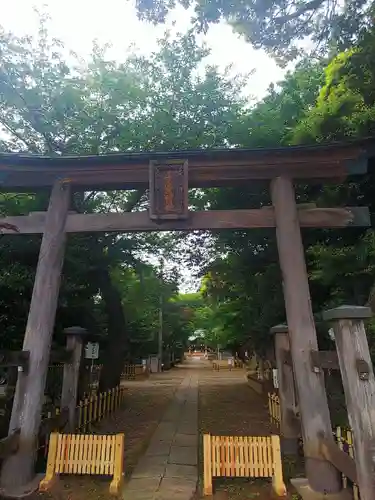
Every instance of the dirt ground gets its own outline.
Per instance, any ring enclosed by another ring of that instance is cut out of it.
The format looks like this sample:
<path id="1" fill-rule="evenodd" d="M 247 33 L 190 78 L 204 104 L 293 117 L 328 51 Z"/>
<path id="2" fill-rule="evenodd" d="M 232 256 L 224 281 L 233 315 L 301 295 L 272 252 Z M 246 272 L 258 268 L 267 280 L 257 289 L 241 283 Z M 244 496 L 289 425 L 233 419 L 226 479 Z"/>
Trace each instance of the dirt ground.
<path id="1" fill-rule="evenodd" d="M 245 371 L 239 370 L 214 372 L 208 369 L 200 371 L 199 380 L 199 408 L 200 434 L 207 433 L 222 435 L 259 435 L 266 436 L 276 431 L 270 424 L 267 406 L 264 400 L 248 386 L 245 375 Z M 268 500 L 272 498 L 270 481 L 259 479 L 236 479 L 226 480 L 218 479 L 214 480 L 214 500 Z M 289 496 L 293 500 L 299 497 Z"/>
<path id="2" fill-rule="evenodd" d="M 270 435 L 272 430 L 265 401 L 249 387 L 243 370 L 214 372 L 203 362 L 195 364 L 199 379 L 199 419 L 200 433 L 246 435 Z M 125 432 L 125 477 L 129 477 L 137 462 L 145 450 L 157 425 L 166 409 L 170 400 L 187 371 L 182 368 L 177 368 L 168 372 L 151 376 L 147 381 L 126 381 L 127 393 L 125 407 L 110 418 L 103 421 L 92 430 L 99 434 Z M 58 482 L 58 486 L 48 493 L 32 495 L 31 500 L 109 500 L 109 479 L 92 476 L 67 476 Z M 214 500 L 268 500 L 272 499 L 270 482 L 265 480 L 251 480 L 236 479 L 232 480 L 215 480 L 214 487 L 215 492 Z M 297 500 L 298 497 L 293 495 L 289 499 Z"/>
<path id="3" fill-rule="evenodd" d="M 122 384 L 128 389 L 124 408 L 111 417 L 102 421 L 91 430 L 95 433 L 100 434 L 111 434 L 119 432 L 125 432 L 125 472 L 126 478 L 130 475 L 139 458 L 143 453 L 156 427 L 177 387 L 183 378 L 183 370 L 176 369 L 162 374 L 152 375 L 149 379 L 140 381 L 128 381 Z M 49 499 L 64 500 L 107 500 L 111 498 L 109 494 L 109 479 L 95 476 L 66 476 L 58 482 L 56 487 L 50 493 L 38 493 L 29 498 L 33 500 Z"/>

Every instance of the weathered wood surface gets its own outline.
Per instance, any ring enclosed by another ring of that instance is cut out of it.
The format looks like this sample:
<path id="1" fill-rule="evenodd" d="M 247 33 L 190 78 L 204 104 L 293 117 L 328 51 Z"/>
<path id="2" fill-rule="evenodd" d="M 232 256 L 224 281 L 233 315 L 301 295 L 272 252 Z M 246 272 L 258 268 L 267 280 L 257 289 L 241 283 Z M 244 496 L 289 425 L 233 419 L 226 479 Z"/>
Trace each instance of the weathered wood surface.
<path id="1" fill-rule="evenodd" d="M 68 420 L 67 432 L 74 432 L 76 425 L 76 412 L 78 388 L 78 384 L 80 365 L 82 350 L 82 337 L 79 335 L 67 334 L 67 346 L 66 344 L 67 351 L 72 351 L 72 357 L 70 362 L 64 364 L 61 403 L 61 407 L 68 408 L 69 419 Z"/>
<path id="2" fill-rule="evenodd" d="M 124 459 L 124 449 L 125 443 L 124 434 L 110 435 L 97 435 L 65 434 L 53 433 L 50 440 L 47 464 L 46 476 L 41 482 L 39 487 L 41 491 L 50 489 L 60 474 L 78 474 L 101 475 L 111 475 L 113 477 L 109 490 L 112 495 L 119 495 L 123 481 Z"/>
<path id="3" fill-rule="evenodd" d="M 49 436 L 51 432 L 60 431 L 65 430 L 69 421 L 69 408 L 63 407 L 60 413 L 49 418 L 43 419 L 40 426 L 38 436 L 43 437 Z"/>
<path id="4" fill-rule="evenodd" d="M 280 425 L 281 435 L 289 441 L 285 441 L 290 444 L 290 451 L 296 454 L 298 451 L 298 440 L 300 433 L 300 424 L 296 416 L 297 401 L 295 391 L 295 384 L 292 366 L 287 365 L 284 361 L 284 355 L 285 351 L 290 353 L 290 346 L 288 329 L 286 325 L 280 325 L 271 329 L 271 333 L 273 333 L 275 341 L 275 353 L 278 378 L 281 418 Z"/>
<path id="5" fill-rule="evenodd" d="M 212 436 L 209 434 L 203 434 L 203 458 L 204 462 L 203 467 L 204 472 L 203 483 L 203 496 L 212 495 L 213 491 L 213 486 L 212 481 L 214 477 L 268 477 L 272 478 L 273 491 L 277 497 L 285 497 L 286 493 L 286 489 L 283 476 L 280 447 L 280 439 L 278 435 L 268 436 Z"/>
<path id="6" fill-rule="evenodd" d="M 50 362 L 53 363 L 69 363 L 72 361 L 73 357 L 73 351 L 67 350 L 52 350 L 50 354 Z"/>
<path id="7" fill-rule="evenodd" d="M 301 421 L 307 478 L 312 489 L 319 492 L 335 493 L 341 490 L 340 480 L 337 470 L 324 457 L 321 452 L 318 439 L 319 433 L 323 432 L 328 437 L 331 433 L 331 424 L 327 398 L 325 388 L 323 372 L 314 373 L 311 366 L 310 349 L 318 350 L 317 338 L 312 310 L 306 266 L 292 179 L 285 177 L 280 177 L 273 180 L 271 184 L 271 192 L 272 200 L 275 211 L 277 241 L 281 271 L 282 271 L 284 296 L 294 370 Z"/>
<path id="8" fill-rule="evenodd" d="M 319 368 L 317 369 L 322 369 L 339 370 L 339 363 L 337 353 L 336 351 L 318 351 L 312 350 L 310 354 L 311 358 L 311 362 L 314 369 Z"/>
<path id="9" fill-rule="evenodd" d="M 311 365 L 314 370 L 323 369 L 331 369 L 338 370 L 339 368 L 338 356 L 336 351 L 321 351 L 311 350 L 310 353 Z M 283 350 L 282 356 L 285 364 L 292 366 L 292 357 L 290 351 Z"/>
<path id="10" fill-rule="evenodd" d="M 162 162 L 150 161 L 150 168 L 149 195 L 149 210 L 150 218 L 154 220 L 179 220 L 187 219 L 189 214 L 188 203 L 188 161 Z"/>
<path id="11" fill-rule="evenodd" d="M 327 311 L 324 315 L 324 319 L 334 321 L 333 325 L 337 352 L 341 371 L 349 420 L 354 436 L 354 452 L 357 469 L 358 484 L 362 500 L 373 500 L 375 496 L 375 378 L 364 325 L 362 318 L 367 318 L 371 316 L 371 309 L 364 307 L 344 307 Z M 366 376 L 360 376 L 357 369 L 359 359 L 367 364 L 368 371 Z"/>
<path id="12" fill-rule="evenodd" d="M 4 459 L 14 453 L 18 450 L 19 442 L 20 429 L 18 429 L 5 438 L 1 439 L 0 442 L 0 459 Z"/>
<path id="13" fill-rule="evenodd" d="M 341 472 L 348 478 L 355 483 L 358 481 L 356 463 L 350 456 L 339 448 L 337 444 L 330 439 L 325 439 L 322 435 L 319 439 L 321 450 L 324 457 L 328 460 Z"/>
<path id="14" fill-rule="evenodd" d="M 18 351 L 2 350 L 0 353 L 0 366 L 6 366 L 8 367 L 13 366 L 22 367 L 23 370 L 26 371 L 28 370 L 29 358 L 29 351 Z"/>
<path id="15" fill-rule="evenodd" d="M 264 227 L 275 227 L 275 221 L 274 212 L 270 206 L 265 209 L 202 211 L 190 212 L 188 220 L 168 221 L 158 222 L 151 220 L 147 211 L 130 213 L 86 214 L 69 214 L 66 223 L 66 232 L 129 231 L 197 230 L 214 229 L 246 229 Z M 346 207 L 344 208 L 301 208 L 298 212 L 298 219 L 301 227 L 345 227 L 349 225 L 370 226 L 369 212 L 367 207 Z M 26 234 L 43 233 L 45 226 L 45 212 L 36 212 L 26 216 L 20 216 L 0 218 L 0 223 L 10 223 L 18 228 L 18 233 L 4 229 L 2 233 L 17 234 Z"/>
<path id="16" fill-rule="evenodd" d="M 59 182 L 53 187 L 45 223 L 45 229 L 41 244 L 30 308 L 23 345 L 23 350 L 30 352 L 30 361 L 28 374 L 19 373 L 10 425 L 10 434 L 17 428 L 21 428 L 19 447 L 17 452 L 4 461 L 1 476 L 2 487 L 9 488 L 22 486 L 28 483 L 34 476 L 34 463 L 36 452 L 36 441 L 41 419 L 41 412 L 53 330 L 60 283 L 61 272 L 63 261 L 66 236 L 65 227 L 70 198 L 70 186 L 66 183 Z"/>
<path id="17" fill-rule="evenodd" d="M 2 189 L 29 189 L 35 187 L 51 187 L 58 178 L 67 178 L 76 189 L 132 189 L 147 188 L 149 181 L 149 161 L 189 160 L 189 187 L 201 187 L 240 184 L 251 179 L 270 179 L 277 176 L 287 175 L 293 178 L 320 179 L 332 178 L 337 180 L 345 178 L 349 173 L 365 173 L 367 168 L 366 150 L 375 142 L 371 139 L 351 143 L 310 146 L 297 146 L 273 149 L 239 150 L 234 149 L 161 152 L 130 153 L 96 156 L 55 157 L 51 158 L 45 156 L 6 154 L 0 155 L 0 178 Z"/>

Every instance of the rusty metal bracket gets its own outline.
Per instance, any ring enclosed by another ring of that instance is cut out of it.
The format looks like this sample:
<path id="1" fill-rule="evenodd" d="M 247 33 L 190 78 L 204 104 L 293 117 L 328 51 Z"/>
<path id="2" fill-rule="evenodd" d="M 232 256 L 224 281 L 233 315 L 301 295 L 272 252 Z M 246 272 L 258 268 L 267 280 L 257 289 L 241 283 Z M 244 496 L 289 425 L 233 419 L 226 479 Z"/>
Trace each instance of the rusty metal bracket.
<path id="1" fill-rule="evenodd" d="M 370 370 L 370 368 L 367 362 L 363 359 L 358 358 L 357 360 L 356 358 L 356 369 L 360 380 L 365 381 L 369 380 Z"/>

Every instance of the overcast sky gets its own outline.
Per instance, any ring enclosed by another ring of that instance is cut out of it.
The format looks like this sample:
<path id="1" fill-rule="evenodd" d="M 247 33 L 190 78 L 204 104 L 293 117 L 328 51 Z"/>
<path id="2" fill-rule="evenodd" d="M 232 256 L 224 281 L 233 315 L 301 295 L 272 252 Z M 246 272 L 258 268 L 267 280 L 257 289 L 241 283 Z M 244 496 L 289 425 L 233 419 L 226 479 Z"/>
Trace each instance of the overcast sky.
<path id="1" fill-rule="evenodd" d="M 33 7 L 48 11 L 52 19 L 50 26 L 52 35 L 62 40 L 68 48 L 72 49 L 82 56 L 86 56 L 90 53 L 93 39 L 98 40 L 100 44 L 111 43 L 110 54 L 114 59 L 123 60 L 132 44 L 142 53 L 147 53 L 156 49 L 156 41 L 163 33 L 167 26 L 156 26 L 137 20 L 133 1 L 119 0 L 94 1 L 90 0 L 13 0 L 7 2 L 1 13 L 0 23 L 6 31 L 11 31 L 16 34 L 34 34 L 37 27 L 37 17 L 33 11 Z M 228 25 L 222 23 L 212 27 L 206 36 L 202 37 L 213 51 L 208 61 L 223 68 L 232 63 L 234 73 L 246 73 L 254 69 L 255 73 L 250 77 L 248 85 L 244 92 L 258 99 L 263 96 L 269 84 L 282 78 L 283 72 L 263 51 L 257 51 L 234 34 Z M 168 24 L 170 28 L 171 20 L 175 21 L 174 30 L 185 32 L 189 25 L 189 14 L 182 8 L 178 8 L 171 14 Z"/>

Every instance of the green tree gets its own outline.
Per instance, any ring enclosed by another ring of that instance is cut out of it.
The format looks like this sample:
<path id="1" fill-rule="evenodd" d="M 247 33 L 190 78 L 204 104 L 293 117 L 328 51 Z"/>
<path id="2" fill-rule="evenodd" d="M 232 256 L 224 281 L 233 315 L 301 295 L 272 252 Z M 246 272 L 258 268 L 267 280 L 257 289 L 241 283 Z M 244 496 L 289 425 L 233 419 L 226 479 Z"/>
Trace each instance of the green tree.
<path id="1" fill-rule="evenodd" d="M 91 61 L 83 63 L 72 55 L 73 62 L 66 61 L 62 45 L 48 36 L 48 21 L 42 17 L 38 36 L 19 38 L 2 31 L 0 38 L 0 50 L 2 62 L 0 69 L 0 126 L 2 130 L 0 145 L 1 151 L 62 155 L 102 154 L 121 151 L 162 150 L 203 147 L 218 147 L 227 145 L 233 124 L 242 113 L 242 101 L 238 98 L 242 81 L 222 78 L 216 68 L 208 67 L 203 73 L 197 69 L 208 52 L 197 43 L 192 31 L 173 41 L 168 34 L 161 40 L 158 50 L 149 57 L 131 56 L 121 63 L 108 60 L 104 50 L 94 45 Z M 119 379 L 124 358 L 132 339 L 132 332 L 144 332 L 143 320 L 129 305 L 130 298 L 137 300 L 138 282 L 133 280 L 134 290 L 121 288 L 125 278 L 138 272 L 139 267 L 161 251 L 168 255 L 171 237 L 158 234 L 119 235 L 105 233 L 70 236 L 68 246 L 56 325 L 56 342 L 63 326 L 79 322 L 93 331 L 100 331 L 108 338 L 101 383 L 102 388 L 113 386 Z M 2 272 L 1 296 L 4 342 L 8 342 L 15 328 L 18 333 L 14 342 L 21 343 L 31 293 L 40 237 L 4 236 L 2 240 L 1 264 Z M 75 193 L 73 208 L 82 213 L 139 210 L 147 205 L 147 193 L 142 192 Z M 8 214 L 26 214 L 33 210 L 45 210 L 48 202 L 48 193 L 26 196 L 2 195 L 2 212 Z M 23 289 L 23 301 L 18 300 L 17 322 L 13 322 L 14 311 L 8 301 L 18 295 Z M 175 309 L 170 314 L 170 330 L 177 326 Z M 152 315 L 154 304 L 150 303 L 146 315 Z"/>
<path id="2" fill-rule="evenodd" d="M 177 5 L 181 5 L 185 8 L 194 7 L 193 22 L 199 31 L 206 31 L 210 25 L 224 19 L 230 23 L 236 31 L 243 35 L 256 48 L 263 48 L 281 61 L 297 58 L 301 50 L 297 43 L 308 38 L 313 41 L 315 50 L 335 46 L 347 46 L 357 37 L 359 32 L 370 22 L 373 2 L 366 0 L 352 0 L 342 3 L 325 0 L 252 0 L 225 2 L 214 0 L 205 1 L 177 0 L 165 0 L 156 2 L 152 0 L 137 0 L 136 4 L 140 18 L 150 20 L 157 23 L 164 22 L 168 13 Z"/>

